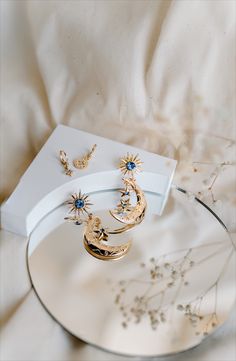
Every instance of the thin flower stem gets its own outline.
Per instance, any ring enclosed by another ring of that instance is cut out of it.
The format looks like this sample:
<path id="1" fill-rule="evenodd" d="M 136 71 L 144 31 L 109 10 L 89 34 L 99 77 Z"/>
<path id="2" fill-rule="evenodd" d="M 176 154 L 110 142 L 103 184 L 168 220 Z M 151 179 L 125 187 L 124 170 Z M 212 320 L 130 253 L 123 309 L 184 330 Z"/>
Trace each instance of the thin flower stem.
<path id="1" fill-rule="evenodd" d="M 208 293 L 219 283 L 220 279 L 225 271 L 229 263 L 230 257 L 231 259 L 233 252 L 234 254 L 234 250 L 231 250 L 231 251 L 228 256 L 222 268 L 220 273 L 215 282 L 208 287 L 201 295 L 194 299 L 189 302 L 190 303 L 191 303 L 198 299 L 205 297 L 207 293 Z"/>
<path id="2" fill-rule="evenodd" d="M 213 187 L 219 175 L 219 173 L 217 174 L 216 175 L 213 180 L 211 184 L 208 188 L 208 190 L 212 190 Z M 213 197 L 213 194 L 212 195 Z"/>

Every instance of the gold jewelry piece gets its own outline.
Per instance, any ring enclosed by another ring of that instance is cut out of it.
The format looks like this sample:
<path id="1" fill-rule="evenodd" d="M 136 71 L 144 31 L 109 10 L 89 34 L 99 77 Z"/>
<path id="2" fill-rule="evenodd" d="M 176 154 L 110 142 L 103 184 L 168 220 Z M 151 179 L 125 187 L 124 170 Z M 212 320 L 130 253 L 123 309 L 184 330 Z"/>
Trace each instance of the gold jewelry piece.
<path id="1" fill-rule="evenodd" d="M 119 167 L 122 173 L 125 175 L 127 174 L 133 178 L 135 173 L 139 173 L 141 170 L 141 165 L 144 163 L 139 159 L 138 154 L 134 156 L 135 155 L 130 155 L 128 152 L 127 155 L 125 157 L 121 158 Z"/>
<path id="2" fill-rule="evenodd" d="M 84 195 L 80 191 L 79 194 L 75 194 L 71 196 L 71 199 L 67 202 L 70 206 L 70 210 L 69 213 L 74 213 L 74 215 L 72 216 L 65 217 L 65 220 L 73 222 L 77 225 L 86 224 L 84 234 L 84 246 L 88 253 L 97 258 L 103 260 L 116 260 L 122 258 L 129 250 L 131 246 L 131 241 L 128 241 L 127 243 L 116 246 L 108 245 L 103 242 L 108 242 L 109 234 L 114 234 L 121 233 L 121 229 L 111 231 L 107 228 L 102 227 L 101 219 L 88 211 L 91 204 L 89 200 L 88 195 Z M 81 218 L 84 214 L 88 216 L 85 218 Z M 125 229 L 128 227 L 122 227 Z"/>
<path id="3" fill-rule="evenodd" d="M 62 150 L 60 150 L 60 161 L 64 168 L 65 172 L 66 175 L 71 176 L 72 176 L 73 172 L 70 168 L 69 170 L 69 163 L 66 153 Z"/>
<path id="4" fill-rule="evenodd" d="M 103 243 L 108 241 L 108 234 L 111 233 L 102 227 L 100 218 L 96 216 L 89 215 L 87 222 L 87 224 L 84 235 L 84 245 L 87 251 L 93 256 L 99 259 L 104 260 L 117 260 L 122 258 L 126 255 L 129 250 L 131 246 L 131 241 L 128 241 L 127 243 L 116 246 L 110 246 Z"/>
<path id="5" fill-rule="evenodd" d="M 146 210 L 147 204 L 144 193 L 140 187 L 138 186 L 134 177 L 134 173 L 137 173 L 141 171 L 141 166 L 142 162 L 138 157 L 138 155 L 134 156 L 128 153 L 125 157 L 121 159 L 120 164 L 120 169 L 123 174 L 129 176 L 123 178 L 124 185 L 124 189 L 120 189 L 121 195 L 120 202 L 114 210 L 110 210 L 110 214 L 117 220 L 128 225 L 132 225 L 134 226 L 141 223 L 144 218 Z M 131 203 L 131 197 L 132 193 L 136 193 L 135 194 L 137 201 L 135 207 Z"/>
<path id="6" fill-rule="evenodd" d="M 74 195 L 71 195 L 71 199 L 66 203 L 70 205 L 70 208 L 71 206 L 69 213 L 75 212 L 74 213 L 75 217 L 81 218 L 80 217 L 80 215 L 82 215 L 85 213 L 89 214 L 88 209 L 89 211 L 90 205 L 92 205 L 93 204 L 89 202 L 88 195 L 83 194 L 82 195 L 81 190 L 77 196 L 76 192 Z"/>
<path id="7" fill-rule="evenodd" d="M 83 169 L 87 167 L 88 165 L 88 163 L 92 156 L 97 146 L 98 145 L 94 144 L 90 152 L 85 155 L 82 159 L 75 159 L 73 162 L 74 166 L 78 169 Z"/>

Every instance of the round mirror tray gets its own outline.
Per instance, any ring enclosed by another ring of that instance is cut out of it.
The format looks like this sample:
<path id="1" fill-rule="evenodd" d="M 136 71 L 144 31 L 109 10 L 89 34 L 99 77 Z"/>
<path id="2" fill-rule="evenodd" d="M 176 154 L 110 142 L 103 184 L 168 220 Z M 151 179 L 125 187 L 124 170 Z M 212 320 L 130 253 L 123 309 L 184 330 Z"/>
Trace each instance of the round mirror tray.
<path id="1" fill-rule="evenodd" d="M 70 333 L 88 343 L 112 352 L 128 356 L 139 356 L 144 357 L 168 355 L 186 350 L 195 346 L 222 324 L 229 315 L 235 301 L 235 247 L 226 228 L 221 220 L 203 203 L 183 190 L 177 188 L 171 190 L 164 212 L 161 216 L 155 215 L 155 205 L 158 195 L 147 193 L 148 210 L 142 223 L 128 232 L 110 237 L 107 244 L 120 244 L 132 239 L 132 246 L 129 252 L 124 258 L 114 261 L 101 261 L 88 254 L 83 245 L 83 226 L 65 222 L 64 218 L 68 211 L 68 205 L 60 206 L 41 221 L 30 236 L 28 247 L 28 267 L 32 283 L 36 293 L 47 311 Z M 93 204 L 92 209 L 102 220 L 104 226 L 113 228 L 122 225 L 109 215 L 108 209 L 115 205 L 119 196 L 114 192 L 92 193 L 89 198 Z"/>

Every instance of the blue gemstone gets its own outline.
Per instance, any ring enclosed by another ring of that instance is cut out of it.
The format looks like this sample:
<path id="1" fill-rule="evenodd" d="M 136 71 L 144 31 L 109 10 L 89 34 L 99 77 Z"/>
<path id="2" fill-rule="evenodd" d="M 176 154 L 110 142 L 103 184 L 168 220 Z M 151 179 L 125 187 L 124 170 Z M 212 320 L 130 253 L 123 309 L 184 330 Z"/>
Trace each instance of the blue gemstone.
<path id="1" fill-rule="evenodd" d="M 134 162 L 130 161 L 126 163 L 126 166 L 127 170 L 132 171 L 135 167 L 136 169 L 136 164 Z"/>
<path id="2" fill-rule="evenodd" d="M 85 204 L 83 199 L 76 199 L 74 205 L 75 203 L 75 207 L 78 209 L 79 209 L 83 208 Z"/>

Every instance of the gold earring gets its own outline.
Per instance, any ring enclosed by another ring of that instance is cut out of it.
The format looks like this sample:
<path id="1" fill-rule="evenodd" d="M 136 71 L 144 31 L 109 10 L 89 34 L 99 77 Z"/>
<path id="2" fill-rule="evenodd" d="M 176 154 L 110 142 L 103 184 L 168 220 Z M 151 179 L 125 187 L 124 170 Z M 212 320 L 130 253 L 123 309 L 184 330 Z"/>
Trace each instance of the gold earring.
<path id="1" fill-rule="evenodd" d="M 66 154 L 65 151 L 61 150 L 60 151 L 60 161 L 64 168 L 65 172 L 66 175 L 71 176 L 72 176 L 73 172 L 69 167 L 69 162 Z"/>
<path id="2" fill-rule="evenodd" d="M 141 188 L 137 184 L 135 179 L 134 174 L 140 172 L 142 163 L 138 156 L 139 155 L 130 155 L 129 152 L 126 156 L 121 159 L 119 167 L 124 176 L 123 180 L 124 184 L 124 189 L 120 189 L 121 195 L 120 202 L 114 210 L 110 210 L 110 214 L 117 220 L 125 224 L 134 226 L 142 222 L 144 218 L 147 206 L 147 204 L 144 193 Z M 133 206 L 131 203 L 131 193 L 135 193 L 137 201 L 136 205 Z M 127 175 L 129 177 L 124 177 Z"/>
<path id="3" fill-rule="evenodd" d="M 87 167 L 88 165 L 88 163 L 92 156 L 97 146 L 98 145 L 94 144 L 90 152 L 89 152 L 81 159 L 75 159 L 73 162 L 73 163 L 75 167 L 75 168 L 79 169 L 83 169 Z"/>
<path id="4" fill-rule="evenodd" d="M 101 219 L 89 212 L 90 203 L 88 195 L 82 194 L 80 190 L 79 194 L 71 195 L 71 199 L 67 202 L 70 206 L 70 213 L 74 212 L 74 215 L 63 218 L 68 221 L 72 222 L 76 225 L 86 224 L 84 232 L 84 246 L 88 253 L 98 259 L 105 260 L 116 260 L 124 257 L 129 250 L 131 246 L 131 241 L 117 246 L 106 244 L 104 243 L 108 242 L 109 234 L 116 234 L 116 231 L 110 231 L 102 226 Z"/>

